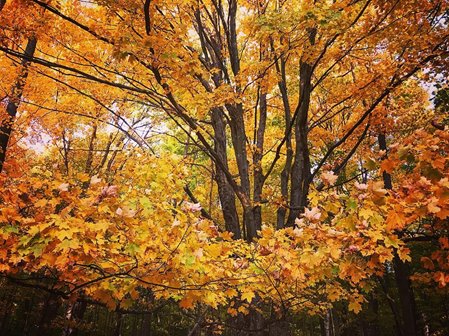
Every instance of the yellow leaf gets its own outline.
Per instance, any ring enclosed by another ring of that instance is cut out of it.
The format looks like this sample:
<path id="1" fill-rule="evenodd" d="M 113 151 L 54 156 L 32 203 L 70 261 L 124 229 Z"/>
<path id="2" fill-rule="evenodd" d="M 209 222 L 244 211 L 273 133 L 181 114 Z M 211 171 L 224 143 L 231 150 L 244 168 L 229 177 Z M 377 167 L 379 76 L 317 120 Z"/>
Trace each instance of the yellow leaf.
<path id="1" fill-rule="evenodd" d="M 407 262 L 411 262 L 410 249 L 406 247 L 402 247 L 397 250 L 397 251 L 399 258 L 404 262 L 409 261 Z"/>
<path id="2" fill-rule="evenodd" d="M 185 296 L 179 303 L 180 307 L 186 309 L 190 309 L 194 307 L 194 302 L 192 297 L 190 296 Z"/>
<path id="3" fill-rule="evenodd" d="M 255 296 L 254 292 L 250 291 L 246 291 L 248 292 L 244 292 L 241 296 L 242 300 L 246 300 L 248 303 L 252 303 L 251 302 Z"/>

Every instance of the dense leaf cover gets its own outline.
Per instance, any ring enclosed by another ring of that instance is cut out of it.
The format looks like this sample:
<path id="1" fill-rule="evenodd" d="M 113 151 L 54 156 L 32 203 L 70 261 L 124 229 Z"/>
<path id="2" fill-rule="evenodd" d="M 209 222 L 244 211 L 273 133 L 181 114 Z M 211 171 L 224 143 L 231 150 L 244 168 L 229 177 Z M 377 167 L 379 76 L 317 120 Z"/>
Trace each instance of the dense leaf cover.
<path id="1" fill-rule="evenodd" d="M 13 0 L 0 2 L 0 110 L 2 155 L 0 161 L 0 270 L 2 277 L 19 286 L 39 288 L 70 302 L 87 299 L 116 311 L 147 302 L 148 295 L 156 302 L 171 300 L 187 311 L 204 307 L 236 317 L 259 314 L 270 304 L 277 319 L 300 313 L 324 316 L 341 304 L 357 314 L 371 301 L 371 294 L 388 274 L 396 273 L 406 335 L 417 331 L 406 323 L 408 314 L 415 319 L 403 300 L 412 294 L 409 277 L 416 286 L 432 284 L 444 292 L 449 280 L 449 141 L 447 109 L 448 4 L 446 0 L 279 1 L 225 0 L 104 0 L 98 1 Z M 400 279 L 401 269 L 414 263 L 415 272 Z"/>

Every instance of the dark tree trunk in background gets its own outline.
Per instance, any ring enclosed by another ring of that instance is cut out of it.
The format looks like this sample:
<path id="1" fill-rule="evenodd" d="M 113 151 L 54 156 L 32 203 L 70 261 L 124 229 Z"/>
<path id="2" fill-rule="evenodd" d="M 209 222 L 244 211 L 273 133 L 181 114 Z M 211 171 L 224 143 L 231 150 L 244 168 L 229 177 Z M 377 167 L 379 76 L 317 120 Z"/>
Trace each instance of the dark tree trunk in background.
<path id="1" fill-rule="evenodd" d="M 394 265 L 395 277 L 398 289 L 401 309 L 403 320 L 403 335 L 412 336 L 418 336 L 416 307 L 415 302 L 413 290 L 411 286 L 410 275 L 410 269 L 409 265 L 401 261 L 397 254 L 395 254 L 394 261 Z"/>
<path id="2" fill-rule="evenodd" d="M 390 190 L 392 189 L 392 182 L 391 175 L 385 171 L 382 172 L 383 176 L 384 185 L 385 189 Z M 384 133 L 380 133 L 378 136 L 379 149 L 385 151 L 386 153 L 387 149 L 386 137 Z"/>
<path id="3" fill-rule="evenodd" d="M 405 336 L 418 336 L 417 323 L 417 317 L 416 308 L 413 290 L 411 286 L 409 265 L 401 261 L 396 251 L 393 261 L 396 283 L 398 288 L 401 312 L 402 314 L 402 334 Z M 390 190 L 392 189 L 392 182 L 391 175 L 387 172 L 383 170 L 383 180 L 385 189 Z M 379 149 L 385 151 L 387 154 L 387 148 L 386 137 L 384 133 L 380 133 L 378 136 Z"/>
<path id="4" fill-rule="evenodd" d="M 145 314 L 143 318 L 140 334 L 140 336 L 152 336 L 152 327 L 153 313 L 149 313 L 151 314 Z"/>
<path id="5" fill-rule="evenodd" d="M 55 294 L 51 293 L 47 297 L 41 311 L 41 317 L 38 323 L 37 327 L 32 334 L 36 336 L 49 335 L 52 329 L 52 324 L 54 320 L 58 315 L 61 304 L 61 300 L 59 296 Z"/>
<path id="6" fill-rule="evenodd" d="M 115 315 L 116 319 L 115 320 L 115 325 L 114 329 L 113 336 L 121 336 L 121 332 L 123 319 L 123 314 L 119 311 L 117 311 Z"/>
<path id="7" fill-rule="evenodd" d="M 83 320 L 84 314 L 87 308 L 87 303 L 83 301 L 84 302 L 77 301 L 71 305 L 70 310 L 67 315 L 68 315 L 67 318 L 72 322 L 79 323 Z M 79 329 L 77 325 L 70 327 L 67 328 L 65 332 L 65 336 L 77 336 L 79 333 Z"/>
<path id="8" fill-rule="evenodd" d="M 361 314 L 361 325 L 363 336 L 376 336 L 380 335 L 379 316 L 379 304 L 375 296 L 376 295 L 371 294 L 368 298 L 368 308 L 365 312 Z"/>

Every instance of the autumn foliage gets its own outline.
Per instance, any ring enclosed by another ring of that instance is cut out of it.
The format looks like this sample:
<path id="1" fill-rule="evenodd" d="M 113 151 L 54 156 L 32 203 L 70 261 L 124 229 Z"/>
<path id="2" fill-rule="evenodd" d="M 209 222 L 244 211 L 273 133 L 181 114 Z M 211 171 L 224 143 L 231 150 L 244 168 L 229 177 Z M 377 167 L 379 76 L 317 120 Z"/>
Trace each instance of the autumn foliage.
<path id="1" fill-rule="evenodd" d="M 340 335 L 330 313 L 361 314 L 364 336 L 380 333 L 378 300 L 388 302 L 398 335 L 416 335 L 430 326 L 414 299 L 419 288 L 435 288 L 431 295 L 445 297 L 449 280 L 449 150 L 447 80 L 449 38 L 448 0 L 275 1 L 205 0 L 88 1 L 12 0 L 0 2 L 0 169 L 0 287 L 32 288 L 52 296 L 58 310 L 65 309 L 64 335 L 76 334 L 75 304 L 99 305 L 122 315 L 142 308 L 146 314 L 162 302 L 174 302 L 182 313 L 201 312 L 189 335 L 200 335 L 202 331 L 244 335 L 304 335 L 294 328 L 295 317 L 317 318 L 323 336 Z M 40 333 L 49 331 L 56 315 L 41 319 Z M 366 312 L 373 310 L 376 317 L 365 326 Z M 125 332 L 120 318 L 115 335 Z M 391 277 L 397 282 L 393 290 L 386 285 Z"/>

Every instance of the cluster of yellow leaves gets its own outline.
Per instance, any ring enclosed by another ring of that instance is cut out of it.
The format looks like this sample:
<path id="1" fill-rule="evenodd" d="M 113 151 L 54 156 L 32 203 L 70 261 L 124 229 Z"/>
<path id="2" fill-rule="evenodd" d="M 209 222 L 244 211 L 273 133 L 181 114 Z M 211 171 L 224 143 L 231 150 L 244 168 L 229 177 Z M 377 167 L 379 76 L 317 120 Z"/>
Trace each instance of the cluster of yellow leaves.
<path id="1" fill-rule="evenodd" d="M 197 205 L 187 204 L 182 192 L 187 173 L 178 157 L 157 158 L 146 155 L 130 155 L 124 168 L 112 178 L 70 172 L 68 177 L 49 170 L 45 165 L 36 163 L 34 168 L 17 175 L 1 176 L 0 210 L 0 272 L 19 277 L 21 272 L 41 274 L 58 279 L 56 288 L 69 294 L 81 291 L 112 306 L 128 304 L 137 299 L 141 286 L 152 290 L 156 298 L 174 298 L 186 309 L 201 303 L 211 306 L 228 305 L 230 313 L 246 312 L 257 298 L 275 301 L 280 306 L 317 312 L 337 300 L 348 298 L 350 310 L 359 311 L 363 300 L 361 292 L 370 290 L 370 276 L 381 273 L 385 262 L 391 261 L 396 250 L 402 260 L 410 260 L 409 252 L 395 232 L 430 216 L 438 230 L 447 233 L 448 201 L 448 134 L 438 131 L 434 136 L 422 131 L 407 140 L 404 147 L 393 151 L 390 160 L 383 161 L 381 169 L 391 173 L 398 166 L 404 182 L 391 198 L 381 183 L 357 184 L 347 193 L 311 191 L 310 206 L 294 227 L 276 231 L 266 224 L 255 242 L 233 241 L 231 236 L 200 216 Z M 276 90 L 279 75 L 271 61 L 262 60 L 256 46 L 272 39 L 275 54 L 285 52 L 293 64 L 286 76 L 298 73 L 299 58 L 315 62 L 326 43 L 336 34 L 342 34 L 317 66 L 316 76 L 325 78 L 322 86 L 315 88 L 323 98 L 312 97 L 311 124 L 320 125 L 343 100 L 352 112 L 331 119 L 342 123 L 342 127 L 319 128 L 311 134 L 311 141 L 319 151 L 353 126 L 365 109 L 365 101 L 376 98 L 389 83 L 392 76 L 399 77 L 437 37 L 415 22 L 427 21 L 425 10 L 417 13 L 412 2 L 400 1 L 386 22 L 383 15 L 390 10 L 389 1 L 374 1 L 357 24 L 353 24 L 363 7 L 363 3 L 299 1 L 285 2 L 282 8 L 272 2 L 264 15 L 249 15 L 259 10 L 260 2 L 247 1 L 239 39 L 244 43 L 240 73 L 209 92 L 200 86 L 201 80 L 209 81 L 218 70 L 202 66 L 197 38 L 192 35 L 189 13 L 195 1 L 173 0 L 160 2 L 152 20 L 153 32 L 149 36 L 145 33 L 141 1 L 104 1 L 87 5 L 65 2 L 60 9 L 62 14 L 77 18 L 88 32 L 78 29 L 49 12 L 38 11 L 27 1 L 9 1 L 0 16 L 13 31 L 27 37 L 31 31 L 43 42 L 38 55 L 64 66 L 74 67 L 113 85 L 106 91 L 100 85 L 75 76 L 63 76 L 54 69 L 38 69 L 42 73 L 74 87 L 83 97 L 52 81 L 41 85 L 35 72 L 23 104 L 31 103 L 57 109 L 64 108 L 66 114 L 84 114 L 97 120 L 125 110 L 130 119 L 138 104 L 119 102 L 128 99 L 115 85 L 126 85 L 135 91 L 131 100 L 153 103 L 161 99 L 160 108 L 171 102 L 167 97 L 171 92 L 193 119 L 204 119 L 212 107 L 243 103 L 247 120 L 252 120 L 255 97 L 267 91 L 275 111 L 283 109 Z M 439 242 L 443 248 L 422 261 L 435 280 L 443 286 L 447 281 L 447 239 L 443 236 Z M 270 110 L 266 148 L 272 148 L 284 135 L 282 114 Z M 63 126 L 76 134 L 77 117 L 40 120 L 58 136 Z M 367 48 L 356 48 L 350 61 L 342 60 L 333 76 L 324 76 L 330 67 L 352 49 L 354 40 L 366 40 Z M 424 44 L 405 50 L 408 63 L 402 64 L 393 58 L 404 50 L 404 38 L 410 43 Z M 317 26 L 325 27 L 313 46 L 305 32 Z M 2 91 L 7 94 L 14 79 L 9 65 L 1 70 L 7 76 Z M 412 106 L 405 98 L 395 100 L 398 115 Z M 325 185 L 332 186 L 338 178 L 332 172 L 324 172 L 321 177 Z M 11 32 L 1 44 L 20 44 L 21 39 Z M 151 75 L 151 69 L 161 71 L 161 79 Z M 431 6 L 434 1 L 419 1 L 419 6 Z M 123 120 L 123 115 L 114 114 L 109 120 Z M 389 111 L 385 108 L 375 112 L 381 117 Z M 205 9 L 213 4 L 205 1 Z M 254 133 L 250 125 L 247 134 Z"/>
<path id="2" fill-rule="evenodd" d="M 368 185 L 357 184 L 350 196 L 333 192 L 312 193 L 311 206 L 297 222 L 295 228 L 276 230 L 269 226 L 264 226 L 256 242 L 234 241 L 228 232 L 223 232 L 209 221 L 199 217 L 200 206 L 183 201 L 182 182 L 187 172 L 176 156 L 164 158 L 133 159 L 112 182 L 107 183 L 102 177 L 78 173 L 68 178 L 37 166 L 19 178 L 12 179 L 2 176 L 0 235 L 3 242 L 0 249 L 1 271 L 11 276 L 19 276 L 23 272 L 40 274 L 58 279 L 56 288 L 67 293 L 77 293 L 81 291 L 112 306 L 120 303 L 123 307 L 139 298 L 139 288 L 150 288 L 157 298 L 172 298 L 179 301 L 182 308 L 191 308 L 200 303 L 216 308 L 220 305 L 227 306 L 231 314 L 248 311 L 256 298 L 275 301 L 279 307 L 292 307 L 318 313 L 332 302 L 344 299 L 350 301 L 350 310 L 359 311 L 364 298 L 360 292 L 370 290 L 370 275 L 381 273 L 385 262 L 392 260 L 394 248 L 402 251 L 404 260 L 409 256 L 395 234 L 387 229 L 383 217 L 386 210 L 384 202 L 375 202 L 379 198 L 386 198 L 385 191 L 375 183 Z"/>

